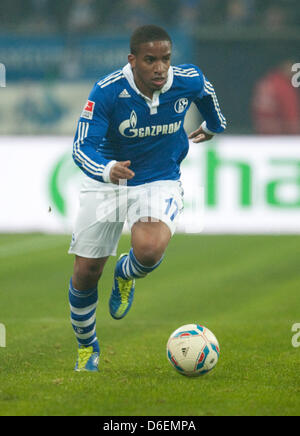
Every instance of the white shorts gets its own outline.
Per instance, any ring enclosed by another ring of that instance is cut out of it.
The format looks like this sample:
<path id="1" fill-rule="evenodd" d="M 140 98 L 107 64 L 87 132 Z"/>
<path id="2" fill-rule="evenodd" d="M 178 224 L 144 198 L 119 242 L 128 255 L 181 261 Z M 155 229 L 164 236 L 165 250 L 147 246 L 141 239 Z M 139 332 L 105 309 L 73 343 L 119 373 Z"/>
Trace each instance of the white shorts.
<path id="1" fill-rule="evenodd" d="M 88 258 L 99 258 L 116 255 L 118 243 L 126 220 L 130 229 L 138 221 L 146 217 L 151 217 L 153 221 L 163 221 L 169 228 L 173 236 L 179 217 L 183 209 L 183 190 L 180 181 L 158 181 L 137 186 L 120 186 L 110 183 L 101 183 L 85 176 L 80 192 L 80 205 L 73 232 L 69 253 Z"/>

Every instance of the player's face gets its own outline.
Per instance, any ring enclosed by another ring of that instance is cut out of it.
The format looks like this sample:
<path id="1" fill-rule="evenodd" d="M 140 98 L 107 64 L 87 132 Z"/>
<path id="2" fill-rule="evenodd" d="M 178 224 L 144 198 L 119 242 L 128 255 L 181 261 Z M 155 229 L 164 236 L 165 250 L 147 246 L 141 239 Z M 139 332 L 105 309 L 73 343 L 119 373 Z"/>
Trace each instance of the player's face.
<path id="1" fill-rule="evenodd" d="M 128 58 L 132 68 L 136 85 L 143 94 L 152 98 L 154 91 L 159 90 L 164 86 L 167 80 L 171 59 L 171 51 L 172 49 L 170 41 L 154 41 L 152 42 L 144 43 L 139 46 L 139 50 L 136 55 L 130 54 Z"/>

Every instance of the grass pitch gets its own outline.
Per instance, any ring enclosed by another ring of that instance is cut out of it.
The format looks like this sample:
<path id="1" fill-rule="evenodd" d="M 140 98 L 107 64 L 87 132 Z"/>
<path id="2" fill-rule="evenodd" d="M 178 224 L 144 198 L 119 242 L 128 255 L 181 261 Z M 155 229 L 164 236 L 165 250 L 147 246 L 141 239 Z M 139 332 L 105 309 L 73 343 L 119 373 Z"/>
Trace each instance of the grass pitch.
<path id="1" fill-rule="evenodd" d="M 115 259 L 110 258 L 101 281 L 97 314 L 97 330 L 102 352 L 99 374 L 77 373 L 73 371 L 77 348 L 75 338 L 70 324 L 67 292 L 73 264 L 73 257 L 66 254 L 70 238 L 63 236 L 35 235 L 0 235 L 0 322 L 6 326 L 6 348 L 0 348 L 0 415 L 192 416 L 200 415 L 300 415 L 300 374 L 299 369 L 300 349 L 292 346 L 292 324 L 300 323 L 299 302 L 300 276 L 300 236 L 200 236 L 176 235 L 170 243 L 164 262 L 151 276 L 137 282 L 137 291 L 132 309 L 123 321 L 115 321 L 109 316 L 108 305 Z M 218 365 L 211 373 L 199 378 L 186 378 L 176 373 L 167 361 L 165 349 L 169 335 L 178 327 L 188 323 L 201 323 L 213 331 L 220 342 L 221 354 Z M 127 251 L 130 243 L 128 236 L 122 236 L 118 252 Z"/>

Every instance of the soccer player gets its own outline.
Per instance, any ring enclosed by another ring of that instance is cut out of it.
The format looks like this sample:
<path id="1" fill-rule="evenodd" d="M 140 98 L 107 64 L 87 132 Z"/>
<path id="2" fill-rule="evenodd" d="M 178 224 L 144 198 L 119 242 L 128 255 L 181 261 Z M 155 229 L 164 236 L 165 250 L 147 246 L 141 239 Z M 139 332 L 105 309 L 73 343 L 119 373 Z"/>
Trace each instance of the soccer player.
<path id="1" fill-rule="evenodd" d="M 76 221 L 69 252 L 75 255 L 74 271 L 69 285 L 69 299 L 71 310 L 71 321 L 79 346 L 75 371 L 97 371 L 100 353 L 96 330 L 96 309 L 98 298 L 98 282 L 109 255 L 115 255 L 125 220 L 128 222 L 131 232 L 131 247 L 128 253 L 121 255 L 116 264 L 109 306 L 111 317 L 121 319 L 128 313 L 133 301 L 136 279 L 144 277 L 160 266 L 167 246 L 175 230 L 177 221 L 183 206 L 183 193 L 180 180 L 180 164 L 188 152 L 189 142 L 184 127 L 184 117 L 193 101 L 205 120 L 201 126 L 188 137 L 197 143 L 209 140 L 216 134 L 223 132 L 227 123 L 221 112 L 213 86 L 197 66 L 190 64 L 171 66 L 172 40 L 165 30 L 151 24 L 137 29 L 131 36 L 128 63 L 125 67 L 102 78 L 96 83 L 82 112 L 74 141 L 73 158 L 84 174 L 80 197 L 80 207 Z"/>

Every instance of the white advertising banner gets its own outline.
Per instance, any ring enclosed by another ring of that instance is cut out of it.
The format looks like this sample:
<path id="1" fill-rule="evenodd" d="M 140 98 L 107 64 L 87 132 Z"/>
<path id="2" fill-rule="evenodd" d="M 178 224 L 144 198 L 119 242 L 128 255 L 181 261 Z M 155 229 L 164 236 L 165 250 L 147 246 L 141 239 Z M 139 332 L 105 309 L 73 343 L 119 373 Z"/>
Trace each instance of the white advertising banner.
<path id="1" fill-rule="evenodd" d="M 224 135 L 204 144 L 191 144 L 190 151 L 182 166 L 182 181 L 185 194 L 185 208 L 178 227 L 178 232 L 197 233 L 270 233 L 275 234 L 300 233 L 300 137 L 272 137 L 230 136 Z M 5 137 L 1 136 L 0 141 L 0 157 L 1 161 L 0 182 L 0 232 L 26 232 L 37 231 L 57 233 L 71 233 L 78 206 L 78 194 L 82 173 L 72 161 L 72 137 Z"/>

